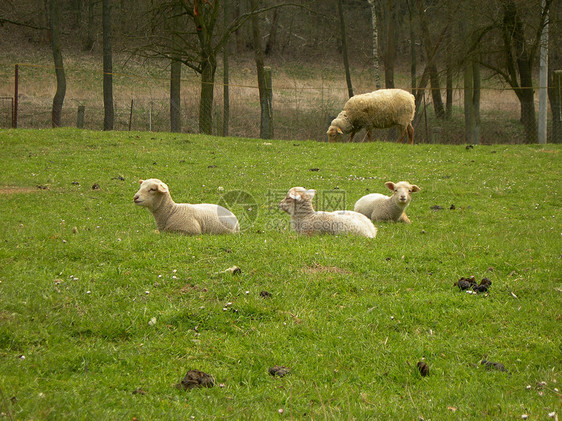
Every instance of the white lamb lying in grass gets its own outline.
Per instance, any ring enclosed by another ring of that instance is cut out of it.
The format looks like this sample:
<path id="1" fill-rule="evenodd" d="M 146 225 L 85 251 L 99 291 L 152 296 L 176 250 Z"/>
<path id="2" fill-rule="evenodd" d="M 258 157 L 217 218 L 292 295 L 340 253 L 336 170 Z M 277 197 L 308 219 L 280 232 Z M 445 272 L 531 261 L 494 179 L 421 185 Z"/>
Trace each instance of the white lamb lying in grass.
<path id="1" fill-rule="evenodd" d="M 290 215 L 293 229 L 298 233 L 310 235 L 315 234 L 351 234 L 373 238 L 376 236 L 377 232 L 376 228 L 368 218 L 359 213 L 351 211 L 345 211 L 325 212 L 321 211 L 315 212 L 312 205 L 312 200 L 316 192 L 315 190 L 307 190 L 302 187 L 294 187 L 289 190 L 287 195 L 281 202 L 279 207 Z"/>
<path id="2" fill-rule="evenodd" d="M 235 215 L 224 207 L 213 204 L 178 204 L 173 201 L 167 185 L 158 179 L 139 180 L 141 185 L 133 200 L 135 204 L 146 208 L 153 214 L 159 231 L 165 231 L 178 232 L 189 235 L 210 234 L 223 234 L 239 232 L 239 224 Z"/>
<path id="3" fill-rule="evenodd" d="M 408 207 L 411 200 L 411 193 L 422 190 L 416 185 L 412 185 L 404 180 L 398 183 L 386 182 L 385 186 L 393 192 L 393 196 L 386 196 L 381 194 L 375 193 L 364 196 L 355 203 L 354 210 L 366 216 L 372 220 L 389 221 L 411 223 L 404 210 Z"/>

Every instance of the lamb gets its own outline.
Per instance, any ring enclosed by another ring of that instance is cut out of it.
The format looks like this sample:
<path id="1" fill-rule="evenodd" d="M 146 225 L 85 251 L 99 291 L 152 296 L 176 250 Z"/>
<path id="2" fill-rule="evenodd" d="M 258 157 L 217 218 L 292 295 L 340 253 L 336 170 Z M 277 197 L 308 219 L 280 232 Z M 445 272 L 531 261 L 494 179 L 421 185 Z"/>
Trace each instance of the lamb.
<path id="1" fill-rule="evenodd" d="M 349 142 L 353 140 L 354 135 L 365 127 L 367 140 L 372 141 L 372 129 L 385 129 L 398 126 L 401 131 L 397 142 L 401 142 L 407 134 L 409 144 L 414 144 L 414 130 L 411 123 L 415 113 L 415 97 L 407 91 L 400 89 L 382 89 L 369 93 L 357 95 L 350 98 L 345 105 L 342 112 L 332 121 L 327 133 L 329 142 L 336 142 L 345 134 L 350 133 Z"/>
<path id="2" fill-rule="evenodd" d="M 138 180 L 141 185 L 133 200 L 135 204 L 146 208 L 153 214 L 159 231 L 177 232 L 188 235 L 211 234 L 226 234 L 239 232 L 239 224 L 235 215 L 224 207 L 212 204 L 178 204 L 173 201 L 167 185 L 158 179 Z"/>
<path id="3" fill-rule="evenodd" d="M 412 185 L 406 181 L 402 181 L 398 183 L 389 182 L 385 182 L 385 186 L 393 192 L 393 196 L 386 196 L 381 194 L 375 193 L 364 196 L 355 203 L 354 211 L 362 214 L 373 220 L 401 222 L 410 223 L 410 219 L 406 215 L 405 210 L 408 206 L 411 200 L 411 193 L 417 192 L 421 190 L 417 185 Z"/>
<path id="4" fill-rule="evenodd" d="M 370 220 L 365 216 L 357 212 L 349 211 L 321 212 L 323 211 L 314 212 L 312 200 L 316 192 L 315 190 L 307 190 L 302 187 L 293 187 L 288 191 L 287 196 L 280 202 L 279 207 L 291 216 L 291 223 L 293 228 L 297 233 L 309 235 L 316 234 L 351 234 L 373 238 L 377 235 L 377 230 Z"/>

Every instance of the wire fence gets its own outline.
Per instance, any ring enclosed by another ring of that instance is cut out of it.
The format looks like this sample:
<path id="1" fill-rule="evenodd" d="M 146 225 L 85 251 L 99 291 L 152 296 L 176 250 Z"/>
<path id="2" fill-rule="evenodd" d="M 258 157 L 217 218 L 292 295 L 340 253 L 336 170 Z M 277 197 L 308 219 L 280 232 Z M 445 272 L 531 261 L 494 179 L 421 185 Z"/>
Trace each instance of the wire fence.
<path id="1" fill-rule="evenodd" d="M 280 71 L 278 78 L 273 68 L 273 115 L 274 135 L 275 139 L 326 141 L 325 132 L 330 122 L 341 110 L 347 99 L 345 81 L 322 76 L 310 77 L 288 76 Z M 170 84 L 167 71 L 152 69 L 143 75 L 117 72 L 113 74 L 114 110 L 114 130 L 156 131 L 170 131 Z M 101 72 L 93 72 L 85 66 L 65 67 L 67 87 L 62 116 L 62 125 L 97 130 L 103 129 L 104 110 Z M 17 128 L 50 128 L 52 100 L 56 89 L 56 82 L 52 66 L 23 63 L 18 65 Z M 481 121 L 480 130 L 481 142 L 485 144 L 504 143 L 524 143 L 525 135 L 520 119 L 520 104 L 512 89 L 493 87 L 482 87 L 480 111 Z M 251 70 L 241 69 L 229 82 L 229 115 L 228 136 L 256 138 L 260 136 L 260 105 L 257 81 Z M 463 88 L 453 88 L 451 113 L 448 119 L 437 119 L 427 90 L 414 122 L 416 143 L 442 143 L 457 144 L 466 143 L 464 129 Z M 195 75 L 183 75 L 181 90 L 181 132 L 186 133 L 199 133 L 200 78 Z M 0 65 L 0 128 L 12 127 L 14 123 L 15 86 L 13 65 Z M 216 81 L 211 112 L 213 121 L 212 134 L 223 135 L 223 84 Z M 368 77 L 359 77 L 355 87 L 356 94 L 371 91 L 373 84 Z M 397 134 L 386 129 L 373 133 L 376 140 L 395 140 Z M 550 134 L 552 116 L 549 109 L 547 126 Z M 78 107 L 82 106 L 83 118 L 79 118 Z M 359 134 L 355 139 L 360 142 L 363 136 Z M 538 112 L 538 93 L 535 108 Z M 222 75 L 217 75 L 216 80 L 222 80 Z"/>

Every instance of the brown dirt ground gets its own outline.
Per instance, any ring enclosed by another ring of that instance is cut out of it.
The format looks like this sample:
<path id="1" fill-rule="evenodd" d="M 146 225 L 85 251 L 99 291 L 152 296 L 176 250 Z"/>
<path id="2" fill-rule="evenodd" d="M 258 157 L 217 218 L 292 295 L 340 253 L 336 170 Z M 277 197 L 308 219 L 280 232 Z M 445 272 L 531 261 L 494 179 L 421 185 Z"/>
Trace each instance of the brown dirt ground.
<path id="1" fill-rule="evenodd" d="M 38 188 L 30 187 L 5 186 L 4 186 L 0 186 L 0 195 L 7 195 L 23 193 L 34 193 L 40 191 Z"/>

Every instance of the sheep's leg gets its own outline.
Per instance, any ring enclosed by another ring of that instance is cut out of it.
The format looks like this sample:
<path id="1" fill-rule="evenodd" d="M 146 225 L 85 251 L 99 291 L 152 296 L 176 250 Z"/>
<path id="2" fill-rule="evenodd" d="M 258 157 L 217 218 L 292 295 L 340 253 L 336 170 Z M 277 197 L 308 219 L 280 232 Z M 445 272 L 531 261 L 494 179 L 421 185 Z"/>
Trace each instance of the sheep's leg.
<path id="1" fill-rule="evenodd" d="M 348 142 L 352 142 L 353 140 L 354 135 L 355 137 L 356 132 L 352 131 L 350 134 L 350 136 L 348 140 Z"/>
<path id="2" fill-rule="evenodd" d="M 367 129 L 363 138 L 361 142 L 365 142 L 366 138 L 368 141 L 368 142 L 372 142 L 372 131 L 371 129 Z"/>
<path id="3" fill-rule="evenodd" d="M 409 224 L 411 222 L 410 220 L 405 213 L 404 211 L 400 217 L 397 222 L 403 222 Z"/>
<path id="4" fill-rule="evenodd" d="M 397 138 L 397 143 L 402 143 L 406 135 L 407 131 L 407 127 L 405 127 L 399 126 L 400 130 L 398 140 Z"/>
<path id="5" fill-rule="evenodd" d="M 409 144 L 412 145 L 414 144 L 414 129 L 411 123 L 409 123 L 407 127 L 408 141 Z"/>

